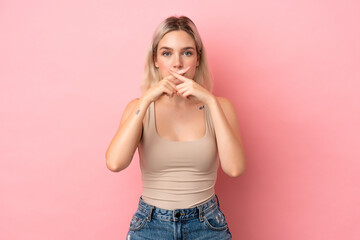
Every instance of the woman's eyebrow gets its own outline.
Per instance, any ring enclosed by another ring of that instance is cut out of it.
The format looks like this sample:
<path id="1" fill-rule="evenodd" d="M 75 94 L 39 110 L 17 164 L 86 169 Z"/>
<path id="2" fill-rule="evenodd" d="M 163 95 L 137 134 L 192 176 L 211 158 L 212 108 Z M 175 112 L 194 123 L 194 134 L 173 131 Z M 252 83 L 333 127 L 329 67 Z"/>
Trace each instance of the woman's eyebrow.
<path id="1" fill-rule="evenodd" d="M 162 46 L 159 50 L 165 49 L 166 50 L 172 50 L 174 49 L 165 46 L 163 48 Z M 195 48 L 193 47 L 185 47 L 180 50 L 186 50 L 190 49 L 195 50 Z"/>
<path id="2" fill-rule="evenodd" d="M 182 48 L 182 50 L 186 50 L 190 49 L 195 50 L 195 48 L 193 47 L 186 47 Z"/>
<path id="3" fill-rule="evenodd" d="M 166 49 L 167 50 L 172 50 L 172 48 L 166 47 L 162 47 L 158 50 Z"/>

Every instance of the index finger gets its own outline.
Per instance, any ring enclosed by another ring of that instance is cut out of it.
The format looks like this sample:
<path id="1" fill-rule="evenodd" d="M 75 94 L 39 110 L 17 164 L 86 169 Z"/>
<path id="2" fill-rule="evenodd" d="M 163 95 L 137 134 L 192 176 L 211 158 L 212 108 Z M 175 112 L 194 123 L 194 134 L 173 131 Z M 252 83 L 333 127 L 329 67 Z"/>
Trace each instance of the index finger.
<path id="1" fill-rule="evenodd" d="M 170 70 L 169 69 L 170 74 L 171 74 L 177 78 L 178 79 L 184 82 L 191 80 L 177 73 Z"/>
<path id="2" fill-rule="evenodd" d="M 165 78 L 167 79 L 169 84 L 175 88 L 177 86 L 174 84 L 174 80 L 177 78 L 171 75 L 169 75 Z"/>
<path id="3" fill-rule="evenodd" d="M 177 73 L 182 75 L 183 74 L 187 72 L 190 68 L 190 66 L 188 66 L 188 67 L 177 72 Z"/>

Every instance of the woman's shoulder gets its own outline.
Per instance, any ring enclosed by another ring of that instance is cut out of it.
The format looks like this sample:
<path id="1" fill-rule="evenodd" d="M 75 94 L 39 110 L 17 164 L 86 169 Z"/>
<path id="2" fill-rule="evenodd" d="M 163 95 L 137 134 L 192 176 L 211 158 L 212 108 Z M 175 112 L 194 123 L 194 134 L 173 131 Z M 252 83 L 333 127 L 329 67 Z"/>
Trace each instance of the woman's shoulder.
<path id="1" fill-rule="evenodd" d="M 217 101 L 219 102 L 222 108 L 226 108 L 233 107 L 233 106 L 232 102 L 228 99 L 224 97 L 220 97 L 216 96 Z"/>
<path id="2" fill-rule="evenodd" d="M 216 98 L 220 105 L 223 111 L 226 116 L 231 116 L 232 118 L 235 114 L 236 116 L 236 110 L 234 104 L 228 99 L 224 97 L 216 97 Z"/>
<path id="3" fill-rule="evenodd" d="M 124 113 L 129 112 L 131 112 L 137 104 L 139 100 L 139 98 L 134 98 L 136 99 L 133 99 L 129 102 L 128 103 L 125 109 Z"/>
<path id="4" fill-rule="evenodd" d="M 123 112 L 122 116 L 121 123 L 127 119 L 134 110 L 134 109 L 136 106 L 139 100 L 139 98 L 136 98 L 134 99 L 129 102 L 128 103 Z"/>
<path id="5" fill-rule="evenodd" d="M 129 105 L 134 105 L 141 99 L 139 98 L 135 98 L 131 100 L 128 104 Z"/>

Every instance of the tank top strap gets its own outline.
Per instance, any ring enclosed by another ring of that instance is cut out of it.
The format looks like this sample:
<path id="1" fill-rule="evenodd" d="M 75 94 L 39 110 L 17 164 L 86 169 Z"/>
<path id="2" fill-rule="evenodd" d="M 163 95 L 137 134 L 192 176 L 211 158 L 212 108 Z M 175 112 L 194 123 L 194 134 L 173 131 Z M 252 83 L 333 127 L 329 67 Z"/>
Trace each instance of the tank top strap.
<path id="1" fill-rule="evenodd" d="M 147 110 L 146 118 L 146 122 L 145 126 L 147 131 L 152 131 L 154 126 L 154 102 L 151 102 Z"/>
<path id="2" fill-rule="evenodd" d="M 210 110 L 206 104 L 204 104 L 205 115 L 206 119 L 206 123 L 209 130 L 209 133 L 214 136 L 215 136 L 215 130 L 213 124 Z"/>

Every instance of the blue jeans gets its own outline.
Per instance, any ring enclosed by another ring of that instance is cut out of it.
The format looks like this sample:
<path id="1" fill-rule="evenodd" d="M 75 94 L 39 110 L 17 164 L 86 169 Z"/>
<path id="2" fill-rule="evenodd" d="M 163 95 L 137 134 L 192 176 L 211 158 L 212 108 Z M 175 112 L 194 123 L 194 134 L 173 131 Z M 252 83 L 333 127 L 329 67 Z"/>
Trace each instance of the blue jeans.
<path id="1" fill-rule="evenodd" d="M 129 230 L 127 236 L 127 240 L 186 240 L 208 240 L 212 239 L 221 240 L 228 240 L 232 237 L 223 213 L 220 209 L 218 199 L 215 194 L 211 199 L 202 204 L 192 208 L 184 209 L 168 210 L 155 207 L 146 203 L 140 197 L 138 208 L 131 221 Z"/>

